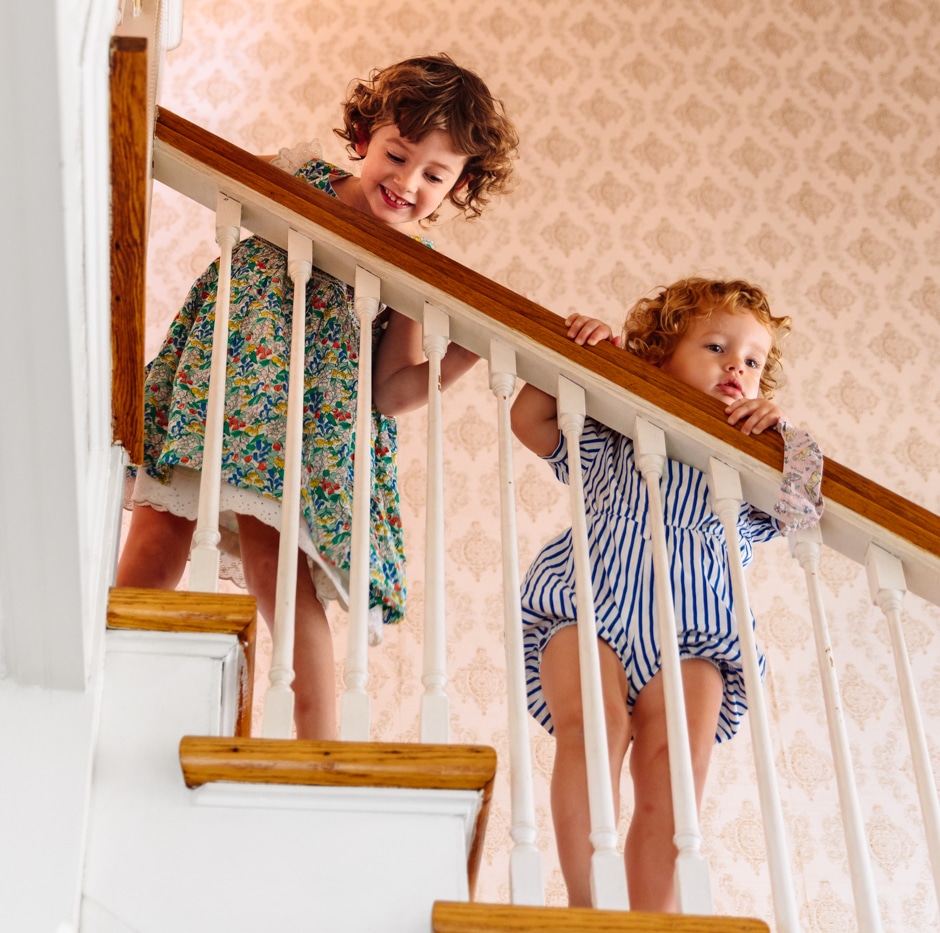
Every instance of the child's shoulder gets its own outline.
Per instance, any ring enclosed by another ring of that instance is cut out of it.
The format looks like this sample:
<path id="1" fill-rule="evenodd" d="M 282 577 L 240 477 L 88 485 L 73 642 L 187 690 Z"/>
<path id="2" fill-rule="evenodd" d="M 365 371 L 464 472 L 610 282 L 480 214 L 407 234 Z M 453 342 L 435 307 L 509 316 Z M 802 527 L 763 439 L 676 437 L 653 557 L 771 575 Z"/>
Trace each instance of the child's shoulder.
<path id="1" fill-rule="evenodd" d="M 318 157 L 313 157 L 300 166 L 294 173 L 295 177 L 301 178 L 313 186 L 335 197 L 336 193 L 333 188 L 334 184 L 344 178 L 350 177 L 351 173 Z"/>

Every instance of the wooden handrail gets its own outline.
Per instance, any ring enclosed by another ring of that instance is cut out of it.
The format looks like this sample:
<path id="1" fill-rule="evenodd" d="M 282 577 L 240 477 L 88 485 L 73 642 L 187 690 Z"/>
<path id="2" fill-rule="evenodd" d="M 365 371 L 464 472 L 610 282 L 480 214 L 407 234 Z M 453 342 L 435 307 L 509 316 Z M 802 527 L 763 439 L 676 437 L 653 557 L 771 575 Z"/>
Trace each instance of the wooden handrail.
<path id="1" fill-rule="evenodd" d="M 171 112 L 161 109 L 155 126 L 154 177 L 213 209 L 219 189 L 243 203 L 243 226 L 279 245 L 285 245 L 289 225 L 314 238 L 314 264 L 350 283 L 358 263 L 382 279 L 382 301 L 419 321 L 426 299 L 452 314 L 451 338 L 481 355 L 487 355 L 491 336 L 518 351 L 518 376 L 554 394 L 557 375 L 562 373 L 585 388 L 588 414 L 631 436 L 637 414 L 666 428 L 669 454 L 703 470 L 716 447 L 722 459 L 741 469 L 745 498 L 767 511 L 771 510 L 781 478 L 782 441 L 776 431 L 748 437 L 727 424 L 716 402 L 637 358 L 608 344 L 587 349 L 568 341 L 561 317 L 445 256 L 425 247 Z M 862 564 L 871 541 L 896 554 L 903 562 L 910 590 L 940 605 L 940 517 L 833 460 L 827 458 L 822 489 L 827 505 L 821 528 L 825 543 Z"/>

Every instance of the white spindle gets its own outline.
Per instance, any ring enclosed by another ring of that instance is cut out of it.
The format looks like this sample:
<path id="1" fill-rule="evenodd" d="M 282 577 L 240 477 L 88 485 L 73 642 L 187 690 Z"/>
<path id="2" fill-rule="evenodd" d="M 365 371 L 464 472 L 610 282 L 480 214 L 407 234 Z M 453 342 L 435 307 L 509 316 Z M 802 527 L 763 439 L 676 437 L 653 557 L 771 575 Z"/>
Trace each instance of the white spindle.
<path id="1" fill-rule="evenodd" d="M 262 735 L 271 738 L 290 738 L 292 733 L 294 704 L 294 693 L 291 687 L 294 677 L 293 661 L 295 622 L 302 457 L 306 329 L 306 285 L 312 270 L 313 240 L 291 228 L 288 232 L 288 272 L 293 284 L 293 303 L 284 470 L 272 654 L 269 676 L 270 686 L 265 696 Z"/>
<path id="2" fill-rule="evenodd" d="M 818 527 L 792 532 L 789 538 L 790 551 L 798 561 L 805 574 L 830 740 L 836 774 L 852 884 L 860 933 L 878 933 L 882 930 L 864 823 L 858 797 L 838 681 L 818 574 L 822 538 Z"/>
<path id="3" fill-rule="evenodd" d="M 903 566 L 898 558 L 876 545 L 870 544 L 866 556 L 866 567 L 872 600 L 882 610 L 888 625 L 913 763 L 936 895 L 940 901 L 940 811 L 931 763 L 909 658 L 903 632 L 901 613 L 906 584 Z"/>
<path id="4" fill-rule="evenodd" d="M 618 852 L 616 817 L 614 810 L 599 662 L 579 441 L 584 424 L 585 402 L 583 389 L 563 376 L 558 377 L 557 403 L 559 427 L 567 440 L 568 454 L 570 502 L 577 602 L 577 626 L 592 845 L 591 876 L 592 903 L 595 908 L 627 910 L 629 905 L 623 860 Z"/>
<path id="5" fill-rule="evenodd" d="M 355 309 L 360 325 L 353 511 L 351 537 L 349 600 L 348 645 L 344 676 L 345 691 L 343 696 L 341 715 L 341 737 L 345 740 L 368 741 L 370 736 L 370 699 L 366 689 L 368 681 L 368 627 L 371 542 L 370 525 L 372 474 L 372 324 L 378 312 L 380 296 L 380 281 L 378 277 L 357 266 L 355 280 Z"/>
<path id="6" fill-rule="evenodd" d="M 779 933 L 794 933 L 800 929 L 793 887 L 769 727 L 743 564 L 740 551 L 737 521 L 743 502 L 739 473 L 714 457 L 709 460 L 709 483 L 714 510 L 721 521 L 726 536 L 727 550 L 731 575 L 735 625 L 739 639 L 748 707 L 748 716 L 754 754 L 776 922 Z"/>
<path id="7" fill-rule="evenodd" d="M 516 382 L 515 351 L 491 339 L 489 363 L 489 384 L 497 403 L 504 628 L 508 697 L 511 828 L 512 848 L 510 856 L 510 903 L 539 906 L 545 903 L 542 859 L 536 845 L 537 835 L 526 691 L 524 651 L 521 615 L 519 570 L 510 415 L 510 401 Z"/>
<path id="8" fill-rule="evenodd" d="M 710 915 L 714 913 L 709 866 L 701 851 L 702 840 L 697 811 L 693 772 L 679 655 L 673 593 L 670 583 L 670 561 L 666 539 L 661 484 L 666 458 L 665 434 L 662 430 L 644 419 L 636 418 L 633 438 L 636 463 L 646 483 L 649 505 L 648 513 L 653 557 L 656 619 L 661 653 L 670 773 L 677 854 L 675 873 L 678 906 L 681 913 Z"/>
<path id="9" fill-rule="evenodd" d="M 441 364 L 449 339 L 449 320 L 446 314 L 429 303 L 424 304 L 423 348 L 429 364 L 428 372 L 427 490 L 425 607 L 422 681 L 424 688 L 421 704 L 420 737 L 422 742 L 445 743 L 449 742 L 449 700 L 447 695 L 445 603 L 443 465 Z"/>
<path id="10" fill-rule="evenodd" d="M 218 279 L 210 373 L 210 383 L 207 404 L 198 514 L 191 555 L 190 588 L 195 591 L 217 592 L 220 560 L 218 545 L 220 540 L 219 523 L 222 446 L 225 400 L 229 313 L 230 306 L 232 253 L 239 239 L 241 204 L 219 192 L 216 211 L 216 239 L 221 251 L 218 267 Z"/>

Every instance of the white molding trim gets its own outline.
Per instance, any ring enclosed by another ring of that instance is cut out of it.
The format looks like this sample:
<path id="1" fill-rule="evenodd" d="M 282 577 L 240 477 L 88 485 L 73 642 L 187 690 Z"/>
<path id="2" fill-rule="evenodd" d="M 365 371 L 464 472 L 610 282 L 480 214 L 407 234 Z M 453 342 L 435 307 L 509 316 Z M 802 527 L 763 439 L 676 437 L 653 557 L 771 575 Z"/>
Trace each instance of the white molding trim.
<path id="1" fill-rule="evenodd" d="M 228 661 L 239 646 L 237 636 L 220 633 L 178 632 L 166 632 L 160 631 L 112 629 L 107 631 L 107 654 L 132 653 L 166 655 L 178 654 L 215 660 Z"/>
<path id="2" fill-rule="evenodd" d="M 238 717 L 244 666 L 244 654 L 237 636 L 222 633 L 176 632 L 136 630 L 108 630 L 106 634 L 106 656 L 112 656 L 137 654 L 164 657 L 182 656 L 215 662 L 210 690 L 218 699 L 218 719 L 214 721 L 211 734 L 222 736 L 234 735 Z"/>
<path id="3" fill-rule="evenodd" d="M 469 853 L 481 804 L 481 792 L 469 790 L 433 790 L 406 788 L 332 787 L 262 784 L 217 781 L 202 785 L 191 792 L 194 806 L 258 809 L 285 809 L 330 812 L 370 813 L 436 817 L 452 816 L 462 820 Z"/>

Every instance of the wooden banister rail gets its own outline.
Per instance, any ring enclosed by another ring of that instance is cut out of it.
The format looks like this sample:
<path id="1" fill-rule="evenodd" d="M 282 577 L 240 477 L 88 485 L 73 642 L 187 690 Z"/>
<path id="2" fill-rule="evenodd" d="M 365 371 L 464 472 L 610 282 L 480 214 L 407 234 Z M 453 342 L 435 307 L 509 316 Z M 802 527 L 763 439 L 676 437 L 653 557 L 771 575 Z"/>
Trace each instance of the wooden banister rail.
<path id="1" fill-rule="evenodd" d="M 213 210 L 219 190 L 241 202 L 244 227 L 286 248 L 288 227 L 293 227 L 314 240 L 314 265 L 350 283 L 357 263 L 382 279 L 382 301 L 419 321 L 427 299 L 451 315 L 451 338 L 484 357 L 493 338 L 516 350 L 519 377 L 553 394 L 559 372 L 585 388 L 587 413 L 629 436 L 638 414 L 665 429 L 669 455 L 704 470 L 717 448 L 719 457 L 742 471 L 742 486 L 747 500 L 770 512 L 781 479 L 782 439 L 774 432 L 751 438 L 726 424 L 716 402 L 610 344 L 587 349 L 569 342 L 561 317 L 441 254 L 428 249 L 230 143 L 165 110 L 160 110 L 155 129 L 154 177 Z M 861 564 L 872 541 L 901 559 L 910 591 L 940 605 L 940 517 L 828 458 L 822 486 L 827 508 L 820 527 L 825 543 Z"/>

